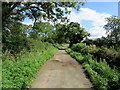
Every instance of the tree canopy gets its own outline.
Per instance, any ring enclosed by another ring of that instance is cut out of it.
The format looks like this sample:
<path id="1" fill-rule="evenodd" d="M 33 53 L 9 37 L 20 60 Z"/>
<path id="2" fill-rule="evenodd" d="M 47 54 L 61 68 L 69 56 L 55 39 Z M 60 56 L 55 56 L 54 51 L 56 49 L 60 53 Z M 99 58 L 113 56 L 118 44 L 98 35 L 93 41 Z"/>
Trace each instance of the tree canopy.
<path id="1" fill-rule="evenodd" d="M 107 23 L 104 27 L 105 28 L 107 33 L 108 33 L 108 38 L 112 40 L 112 43 L 116 43 L 116 44 L 120 43 L 120 17 L 115 16 L 111 16 L 113 17 L 107 18 L 106 17 Z"/>
<path id="2" fill-rule="evenodd" d="M 58 20 L 58 19 L 64 22 L 68 18 L 63 15 L 68 14 L 71 12 L 67 9 L 70 8 L 74 8 L 78 10 L 79 10 L 80 6 L 83 5 L 83 2 L 3 2 L 2 5 L 2 14 L 3 18 L 2 16 L 3 24 L 3 29 L 9 29 L 11 26 L 12 22 L 17 21 L 21 21 L 25 19 L 26 17 L 30 17 L 29 18 L 34 20 L 34 22 L 40 21 L 43 20 L 50 20 L 54 22 Z M 61 8 L 65 8 L 64 10 Z"/>
<path id="3" fill-rule="evenodd" d="M 56 27 L 54 27 L 49 23 L 45 23 L 42 21 L 50 21 L 54 23 L 57 23 L 57 21 L 62 22 L 66 22 L 68 21 L 67 16 L 70 12 L 68 8 L 73 8 L 77 10 L 79 10 L 80 6 L 84 4 L 83 2 L 3 2 L 2 5 L 2 32 L 3 40 L 2 38 L 3 46 L 3 50 L 9 49 L 12 53 L 15 49 L 18 49 L 18 51 L 22 50 L 24 46 L 28 44 L 25 43 L 28 43 L 28 37 L 33 38 L 41 38 L 40 40 L 53 42 L 54 39 L 56 38 L 51 36 L 56 36 L 56 31 L 52 30 Z M 32 26 L 23 25 L 21 22 L 26 18 L 26 17 L 34 21 L 34 25 Z"/>
<path id="4" fill-rule="evenodd" d="M 56 29 L 57 33 L 57 36 L 59 37 L 57 37 L 59 41 L 59 43 L 68 42 L 70 42 L 70 47 L 74 44 L 81 42 L 83 39 L 84 38 L 88 36 L 89 35 L 86 31 L 85 33 L 83 26 L 82 28 L 79 23 L 75 22 L 72 22 L 68 24 L 57 24 L 56 27 L 57 31 Z"/>

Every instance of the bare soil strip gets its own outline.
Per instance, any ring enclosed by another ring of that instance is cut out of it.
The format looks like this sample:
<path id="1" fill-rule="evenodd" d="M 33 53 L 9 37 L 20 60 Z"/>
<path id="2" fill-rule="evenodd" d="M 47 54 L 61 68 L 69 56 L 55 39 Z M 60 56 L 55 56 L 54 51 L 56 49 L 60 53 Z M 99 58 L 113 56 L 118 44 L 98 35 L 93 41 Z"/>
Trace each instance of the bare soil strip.
<path id="1" fill-rule="evenodd" d="M 36 78 L 31 85 L 31 88 L 91 88 L 92 86 L 92 85 L 88 78 L 85 76 L 84 69 L 82 69 L 82 66 L 68 54 L 64 51 L 66 50 L 59 50 L 54 56 L 43 65 L 38 74 Z"/>

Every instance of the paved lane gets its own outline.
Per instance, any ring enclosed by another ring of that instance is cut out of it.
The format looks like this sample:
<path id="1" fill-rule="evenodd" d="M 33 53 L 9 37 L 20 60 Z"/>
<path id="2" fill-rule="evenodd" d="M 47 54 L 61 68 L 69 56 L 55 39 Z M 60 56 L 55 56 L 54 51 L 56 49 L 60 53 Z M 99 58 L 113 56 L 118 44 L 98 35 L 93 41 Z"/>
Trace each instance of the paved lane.
<path id="1" fill-rule="evenodd" d="M 86 77 L 84 71 L 84 69 L 82 69 L 82 66 L 68 54 L 64 51 L 66 50 L 59 50 L 54 56 L 43 65 L 38 74 L 36 78 L 31 85 L 31 88 L 91 88 L 92 86 L 91 82 Z"/>

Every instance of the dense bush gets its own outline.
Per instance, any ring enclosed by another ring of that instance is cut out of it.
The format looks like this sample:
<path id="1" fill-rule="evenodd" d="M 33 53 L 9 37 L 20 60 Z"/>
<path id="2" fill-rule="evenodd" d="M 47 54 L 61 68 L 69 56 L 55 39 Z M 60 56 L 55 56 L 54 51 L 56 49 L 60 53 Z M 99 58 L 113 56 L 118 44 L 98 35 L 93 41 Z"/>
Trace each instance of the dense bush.
<path id="1" fill-rule="evenodd" d="M 80 52 L 83 54 L 87 54 L 89 50 L 90 50 L 94 47 L 90 46 L 89 46 L 84 43 L 76 43 L 78 44 L 74 44 L 71 48 L 73 51 Z"/>
<path id="2" fill-rule="evenodd" d="M 3 32 L 2 37 L 3 37 L 2 40 L 2 51 L 5 52 L 7 50 L 9 50 L 11 54 L 20 53 L 22 50 L 23 49 L 29 50 L 30 48 L 30 42 L 28 37 L 27 36 L 28 31 L 27 33 L 26 30 L 29 30 L 29 25 L 25 25 L 19 22 L 15 21 L 14 22 L 13 24 L 12 22 L 12 27 L 11 25 L 9 29 L 7 28 L 9 30 L 6 30 L 2 29 L 2 34 Z"/>
<path id="3" fill-rule="evenodd" d="M 69 47 L 68 49 L 67 47 L 66 52 L 70 54 L 72 51 Z"/>
<path id="4" fill-rule="evenodd" d="M 5 88 L 25 88 L 29 87 L 30 84 L 35 76 L 36 76 L 37 72 L 41 66 L 45 63 L 45 61 L 51 57 L 52 56 L 53 56 L 57 49 L 55 48 L 50 44 L 49 43 L 35 42 L 36 46 L 33 45 L 34 48 L 30 51 L 32 52 L 27 52 L 24 54 L 19 55 L 19 57 L 17 58 L 11 57 L 11 55 L 8 55 L 10 54 L 6 52 L 5 57 L 3 53 L 3 61 L 4 61 L 2 65 L 2 87 Z"/>
<path id="5" fill-rule="evenodd" d="M 70 48 L 74 51 L 79 52 L 85 55 L 86 54 L 90 54 L 88 53 L 92 54 L 95 54 L 99 49 L 100 48 L 95 48 L 97 47 L 91 45 L 87 45 L 84 43 L 79 43 L 75 44 Z"/>
<path id="6" fill-rule="evenodd" d="M 101 58 L 102 59 L 105 59 L 110 66 L 113 67 L 113 65 L 117 66 L 117 68 L 120 68 L 119 65 L 120 67 L 119 63 L 120 59 L 120 51 L 118 48 L 117 51 L 113 48 L 115 47 L 111 47 L 109 50 L 107 47 L 101 46 L 103 47 L 98 47 L 90 45 L 86 45 L 85 43 L 78 43 L 76 44 L 75 44 L 70 48 L 74 51 L 79 52 L 83 54 L 83 55 L 88 54 L 90 54 L 94 56 L 94 58 L 96 58 L 99 62 Z"/>
<path id="7" fill-rule="evenodd" d="M 114 50 L 111 50 L 105 47 L 101 47 L 96 53 L 96 55 L 93 55 L 98 59 L 96 60 L 100 60 L 100 58 L 105 59 L 106 59 L 109 64 L 112 63 L 116 62 L 117 61 L 116 57 L 117 59 L 117 56 L 118 52 Z M 118 63 L 119 62 L 117 62 L 117 63 Z"/>
<path id="8" fill-rule="evenodd" d="M 107 63 L 104 58 L 104 60 L 102 60 L 102 59 L 98 61 L 95 59 L 93 55 L 89 54 L 83 55 L 79 52 L 75 52 L 69 48 L 65 50 L 67 51 L 67 52 L 80 63 L 81 63 L 87 72 L 90 78 L 90 79 L 94 85 L 95 88 L 98 89 L 119 89 L 120 87 L 120 73 L 115 69 L 111 69 L 111 68 Z"/>
<path id="9" fill-rule="evenodd" d="M 56 43 L 54 44 L 53 45 L 53 46 L 59 49 L 60 48 L 64 45 Z"/>

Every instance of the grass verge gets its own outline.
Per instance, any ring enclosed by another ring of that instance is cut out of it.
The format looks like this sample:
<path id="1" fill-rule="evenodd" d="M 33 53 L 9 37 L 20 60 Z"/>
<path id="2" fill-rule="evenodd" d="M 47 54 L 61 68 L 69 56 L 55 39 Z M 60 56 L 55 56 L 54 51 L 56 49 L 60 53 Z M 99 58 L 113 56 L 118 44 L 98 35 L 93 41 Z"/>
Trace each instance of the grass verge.
<path id="1" fill-rule="evenodd" d="M 28 53 L 28 51 L 23 57 L 22 55 L 19 59 L 18 57 L 19 60 L 4 60 L 3 64 L 2 65 L 2 88 L 29 88 L 30 84 L 37 74 L 38 71 L 43 64 L 51 57 L 56 53 L 57 49 L 51 45 L 47 44 L 49 45 L 43 50 L 39 49 Z M 9 59 L 8 57 L 7 59 Z"/>

